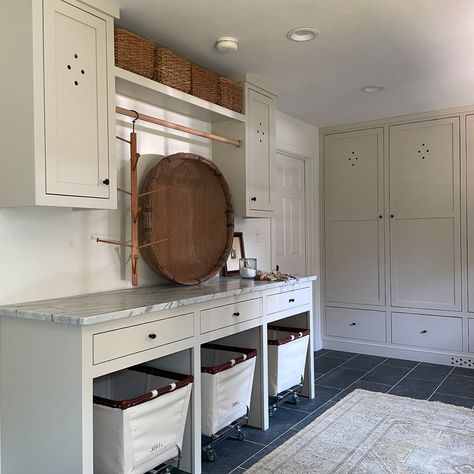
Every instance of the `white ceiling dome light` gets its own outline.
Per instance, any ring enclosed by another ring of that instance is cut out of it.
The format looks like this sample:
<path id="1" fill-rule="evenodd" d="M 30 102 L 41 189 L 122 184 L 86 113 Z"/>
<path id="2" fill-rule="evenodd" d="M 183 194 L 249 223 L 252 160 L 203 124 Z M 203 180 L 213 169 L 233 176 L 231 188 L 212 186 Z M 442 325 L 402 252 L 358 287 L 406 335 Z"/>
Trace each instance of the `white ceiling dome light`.
<path id="1" fill-rule="evenodd" d="M 307 27 L 298 27 L 288 31 L 287 36 L 288 39 L 297 42 L 307 42 L 315 39 L 320 35 L 319 31 L 313 28 Z"/>
<path id="2" fill-rule="evenodd" d="M 235 37 L 225 36 L 227 37 L 222 37 L 217 39 L 215 45 L 215 49 L 220 53 L 230 53 L 238 50 L 238 41 Z"/>

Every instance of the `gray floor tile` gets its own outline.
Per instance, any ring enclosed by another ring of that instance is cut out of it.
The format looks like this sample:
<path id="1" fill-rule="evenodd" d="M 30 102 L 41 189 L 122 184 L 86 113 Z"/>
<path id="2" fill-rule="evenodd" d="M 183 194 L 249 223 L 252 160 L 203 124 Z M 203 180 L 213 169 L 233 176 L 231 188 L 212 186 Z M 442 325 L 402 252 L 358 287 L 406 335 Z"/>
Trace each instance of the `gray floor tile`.
<path id="1" fill-rule="evenodd" d="M 415 399 L 420 399 L 424 400 L 428 399 L 437 387 L 439 383 L 437 382 L 433 382 L 417 379 L 413 379 L 408 377 L 402 380 L 389 391 L 390 394 L 408 397 Z"/>
<path id="2" fill-rule="evenodd" d="M 470 408 L 474 408 L 474 399 L 466 398 L 453 395 L 442 394 L 437 392 L 436 391 L 430 399 L 430 401 L 437 401 L 448 404 Z"/>
<path id="3" fill-rule="evenodd" d="M 447 378 L 443 383 L 437 390 L 438 393 L 453 395 L 469 398 L 474 398 L 474 377 L 470 377 L 461 375 L 457 375 L 451 374 Z"/>
<path id="4" fill-rule="evenodd" d="M 450 366 L 442 365 L 427 363 L 421 363 L 409 374 L 408 378 L 414 378 L 434 382 L 442 382 L 447 375 L 454 369 Z"/>
<path id="5" fill-rule="evenodd" d="M 322 414 L 329 409 L 335 405 L 336 405 L 337 401 L 338 400 L 331 400 L 312 413 L 308 414 L 305 418 L 295 425 L 292 429 L 294 431 L 298 431 L 307 426 Z"/>
<path id="6" fill-rule="evenodd" d="M 361 370 L 365 370 L 367 371 L 372 369 L 384 361 L 386 358 L 382 357 L 360 354 L 355 357 L 351 359 L 344 362 L 343 367 L 348 368 L 353 368 Z"/>
<path id="7" fill-rule="evenodd" d="M 321 386 L 333 387 L 335 388 L 344 389 L 363 376 L 367 373 L 361 370 L 348 368 L 339 367 L 317 379 L 316 383 L 316 387 Z"/>
<path id="8" fill-rule="evenodd" d="M 345 362 L 344 360 L 340 358 L 330 357 L 326 355 L 317 358 L 314 365 L 316 373 L 325 373 L 339 366 Z"/>
<path id="9" fill-rule="evenodd" d="M 456 375 L 460 375 L 474 377 L 474 368 L 455 367 L 453 371 L 453 374 Z"/>
<path id="10" fill-rule="evenodd" d="M 393 387 L 390 385 L 383 384 L 364 380 L 360 380 L 355 382 L 347 388 L 335 396 L 332 400 L 340 400 L 357 389 L 362 389 L 374 392 L 386 393 Z"/>
<path id="11" fill-rule="evenodd" d="M 346 360 L 351 358 L 357 355 L 357 353 L 347 352 L 342 351 L 328 350 L 329 351 L 325 354 L 326 356 L 340 358 Z"/>
<path id="12" fill-rule="evenodd" d="M 401 380 L 411 369 L 407 367 L 386 365 L 383 363 L 370 372 L 366 374 L 363 378 L 363 380 L 380 383 L 392 386 Z"/>
<path id="13" fill-rule="evenodd" d="M 382 364 L 385 364 L 383 365 L 402 367 L 414 368 L 419 362 L 408 360 L 402 359 L 390 358 Z"/>

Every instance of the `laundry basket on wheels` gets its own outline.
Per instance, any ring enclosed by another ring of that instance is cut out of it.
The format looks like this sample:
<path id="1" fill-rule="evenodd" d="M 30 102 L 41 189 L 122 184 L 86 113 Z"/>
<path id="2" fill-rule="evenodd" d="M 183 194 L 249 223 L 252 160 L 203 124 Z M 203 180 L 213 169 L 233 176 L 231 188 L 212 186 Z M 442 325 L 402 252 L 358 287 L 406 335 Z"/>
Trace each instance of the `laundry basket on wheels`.
<path id="1" fill-rule="evenodd" d="M 94 403 L 93 407 L 94 435 L 94 474 L 144 474 L 152 469 L 156 472 L 169 472 L 169 466 L 180 463 L 182 443 L 192 386 L 193 377 L 150 367 L 138 366 L 98 378 L 94 382 Z"/>
<path id="2" fill-rule="evenodd" d="M 251 395 L 257 350 L 212 344 L 204 344 L 201 351 L 202 423 L 202 434 L 210 438 L 210 442 L 203 446 L 203 450 L 206 454 L 209 461 L 214 461 L 216 457 L 215 447 L 218 443 L 231 436 L 241 440 L 245 438 L 241 428 L 248 420 L 248 411 L 250 404 Z"/>
<path id="3" fill-rule="evenodd" d="M 291 400 L 296 404 L 298 401 L 298 395 L 301 391 L 305 368 L 307 351 L 309 340 L 309 330 L 305 329 L 289 328 L 280 326 L 268 325 L 268 386 L 270 399 L 269 408 L 269 415 L 272 417 L 278 406 Z"/>

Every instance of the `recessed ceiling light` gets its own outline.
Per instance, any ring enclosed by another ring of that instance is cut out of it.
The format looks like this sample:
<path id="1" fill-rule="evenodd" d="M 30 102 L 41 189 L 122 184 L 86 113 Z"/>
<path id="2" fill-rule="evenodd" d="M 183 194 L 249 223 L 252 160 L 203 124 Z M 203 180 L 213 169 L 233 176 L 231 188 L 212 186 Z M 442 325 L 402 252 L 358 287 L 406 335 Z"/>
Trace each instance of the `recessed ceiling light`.
<path id="1" fill-rule="evenodd" d="M 313 28 L 305 27 L 298 27 L 288 31 L 287 36 L 288 39 L 293 41 L 300 42 L 305 42 L 310 41 L 316 39 L 319 35 L 319 31 Z"/>
<path id="2" fill-rule="evenodd" d="M 361 90 L 362 92 L 371 93 L 379 92 L 383 90 L 384 90 L 385 87 L 382 85 L 369 85 L 361 88 Z"/>

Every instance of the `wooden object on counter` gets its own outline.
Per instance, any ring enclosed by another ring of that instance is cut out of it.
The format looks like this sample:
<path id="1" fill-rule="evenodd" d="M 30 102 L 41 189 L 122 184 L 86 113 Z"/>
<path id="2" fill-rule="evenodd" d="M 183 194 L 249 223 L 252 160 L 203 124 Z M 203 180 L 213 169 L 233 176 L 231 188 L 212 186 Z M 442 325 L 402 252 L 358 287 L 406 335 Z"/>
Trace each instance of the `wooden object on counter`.
<path id="1" fill-rule="evenodd" d="M 140 245 L 142 256 L 151 268 L 169 279 L 185 285 L 195 285 L 207 280 L 218 273 L 226 261 L 232 246 L 234 223 L 234 216 L 229 188 L 222 174 L 213 162 L 198 155 L 187 153 L 177 153 L 161 160 L 146 176 L 141 192 L 141 212 L 139 222 Z M 161 245 L 147 245 L 147 242 L 161 242 Z"/>

